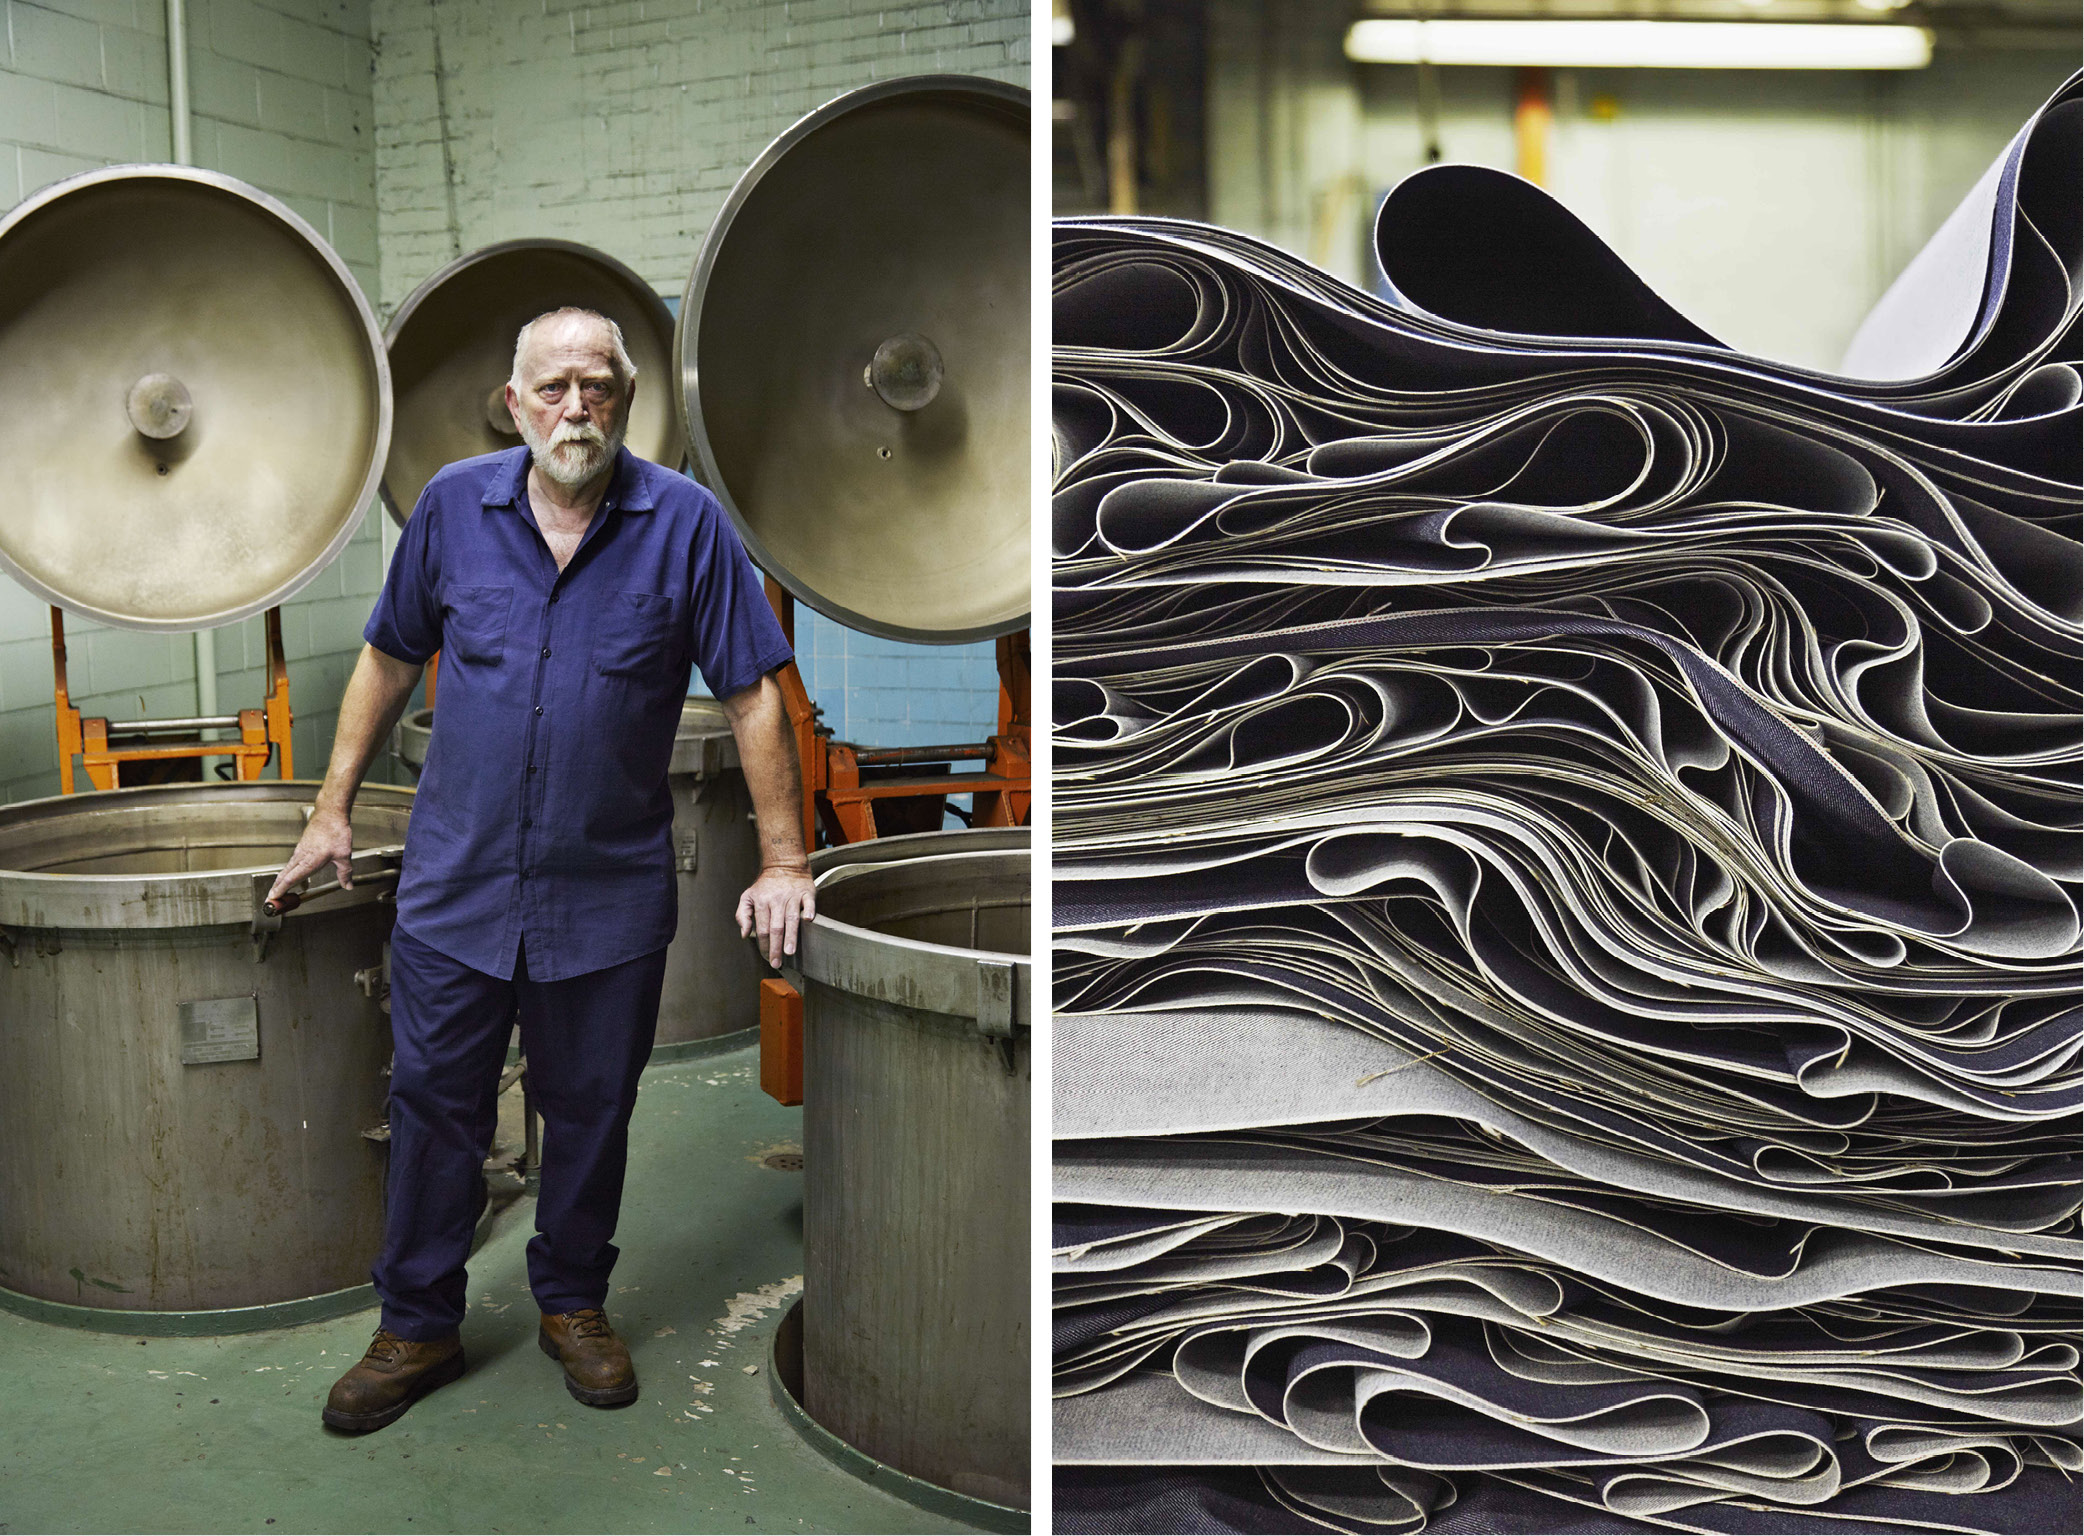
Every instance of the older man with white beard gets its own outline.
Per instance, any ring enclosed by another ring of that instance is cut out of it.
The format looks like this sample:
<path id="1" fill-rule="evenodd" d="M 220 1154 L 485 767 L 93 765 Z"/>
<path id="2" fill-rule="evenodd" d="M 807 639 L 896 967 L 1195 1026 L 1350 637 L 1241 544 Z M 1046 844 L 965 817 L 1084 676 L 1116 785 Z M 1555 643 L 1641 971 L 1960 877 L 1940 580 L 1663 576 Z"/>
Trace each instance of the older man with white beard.
<path id="1" fill-rule="evenodd" d="M 739 902 L 739 924 L 778 962 L 814 909 L 799 820 L 800 773 L 774 672 L 792 656 L 742 544 L 708 491 L 621 448 L 637 373 L 612 320 L 570 308 L 541 316 L 520 331 L 506 399 L 526 446 L 449 465 L 428 483 L 402 536 L 342 702 L 330 766 L 302 840 L 273 887 L 277 897 L 331 861 L 347 885 L 354 794 L 432 654 L 442 653 L 440 713 L 408 832 L 392 945 L 391 1161 L 383 1248 L 373 1271 L 383 1319 L 367 1354 L 333 1386 L 322 1420 L 352 1434 L 380 1428 L 465 1369 L 460 1336 L 471 1234 L 484 1197 L 481 1166 L 495 1125 L 495 1089 L 515 1015 L 547 1133 L 528 1275 L 542 1314 L 539 1344 L 562 1364 L 570 1395 L 592 1407 L 628 1404 L 639 1392 L 629 1353 L 604 1315 L 631 1113 L 654 1031 L 666 949 L 677 924 L 667 770 L 691 663 L 698 665 L 730 717 L 758 821 L 764 869 Z"/>

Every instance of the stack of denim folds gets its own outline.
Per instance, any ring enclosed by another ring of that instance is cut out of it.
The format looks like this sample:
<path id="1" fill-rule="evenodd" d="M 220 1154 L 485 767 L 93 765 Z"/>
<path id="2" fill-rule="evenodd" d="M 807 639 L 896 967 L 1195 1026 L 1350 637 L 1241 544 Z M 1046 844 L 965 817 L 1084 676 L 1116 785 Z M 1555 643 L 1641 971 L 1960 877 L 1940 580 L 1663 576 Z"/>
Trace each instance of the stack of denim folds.
<path id="1" fill-rule="evenodd" d="M 1384 201 L 1375 242 L 1393 297 L 1370 297 L 1250 237 L 1171 220 L 1068 220 L 1055 228 L 1056 1525 L 1062 1531 L 1636 1532 L 2057 1531 L 2078 1528 L 2080 385 L 2079 81 L 2047 103 L 1864 324 L 1840 375 L 1736 354 L 1671 309 L 1561 207 L 1522 181 L 1469 166 L 1424 170 Z"/>

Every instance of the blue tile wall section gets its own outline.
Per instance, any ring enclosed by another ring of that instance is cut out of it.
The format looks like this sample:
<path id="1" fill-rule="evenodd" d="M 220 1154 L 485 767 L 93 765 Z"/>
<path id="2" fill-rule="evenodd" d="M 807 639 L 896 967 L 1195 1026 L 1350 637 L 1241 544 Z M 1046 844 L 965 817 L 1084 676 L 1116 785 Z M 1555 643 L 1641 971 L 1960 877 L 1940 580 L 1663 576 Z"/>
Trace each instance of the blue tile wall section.
<path id="1" fill-rule="evenodd" d="M 798 668 L 836 738 L 864 746 L 887 747 L 939 745 L 983 741 L 996 727 L 998 684 L 994 645 L 990 642 L 953 646 L 925 646 L 886 640 L 849 629 L 800 604 L 795 609 Z M 690 684 L 694 693 L 710 692 L 697 670 Z"/>
<path id="2" fill-rule="evenodd" d="M 983 741 L 997 726 L 998 684 L 993 642 L 944 647 L 915 645 L 877 638 L 849 629 L 798 603 L 795 620 L 798 668 L 836 739 L 877 747 L 944 745 Z M 709 693 L 697 668 L 690 682 L 690 693 Z M 943 824 L 953 828 L 964 823 L 951 812 Z M 956 802 L 968 811 L 971 797 L 961 795 Z"/>

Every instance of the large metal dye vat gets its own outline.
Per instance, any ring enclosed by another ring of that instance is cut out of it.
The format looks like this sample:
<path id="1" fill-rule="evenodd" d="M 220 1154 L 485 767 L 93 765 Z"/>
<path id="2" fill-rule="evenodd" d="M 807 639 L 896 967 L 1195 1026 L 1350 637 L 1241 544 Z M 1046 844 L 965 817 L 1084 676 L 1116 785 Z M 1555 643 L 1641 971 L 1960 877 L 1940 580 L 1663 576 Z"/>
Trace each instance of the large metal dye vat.
<path id="1" fill-rule="evenodd" d="M 684 703 L 668 775 L 674 803 L 673 844 L 679 891 L 679 925 L 668 958 L 654 1045 L 665 1056 L 695 1053 L 717 1038 L 758 1028 L 758 983 L 772 973 L 739 935 L 735 914 L 740 895 L 759 876 L 760 854 L 751 801 L 728 720 L 717 700 L 691 696 Z M 399 722 L 396 751 L 417 778 L 425 761 L 433 733 L 434 710 L 422 708 Z"/>
<path id="2" fill-rule="evenodd" d="M 425 763 L 432 738 L 434 711 L 431 707 L 412 711 L 401 720 L 396 730 L 393 750 L 417 782 Z"/>
<path id="3" fill-rule="evenodd" d="M 804 991 L 805 1296 L 802 1305 L 802 1407 L 815 1422 L 857 1450 L 912 1476 L 974 1498 L 1025 1508 L 1028 1497 L 1029 1434 L 1029 856 L 1023 848 L 831 866 L 820 878 L 818 916 L 799 942 Z"/>
<path id="4" fill-rule="evenodd" d="M 364 1287 L 381 1238 L 385 1150 L 364 1133 L 383 1123 L 391 1032 L 379 998 L 397 847 L 403 843 L 413 792 L 383 785 L 363 788 L 352 821 L 362 872 L 353 891 L 315 890 L 296 911 L 269 920 L 258 904 L 295 845 L 317 786 L 305 782 L 139 788 L 0 806 L 0 1174 L 0 1289 L 64 1308 L 163 1313 L 256 1307 Z"/>
<path id="5" fill-rule="evenodd" d="M 668 956 L 654 1044 L 659 1054 L 691 1053 L 722 1036 L 754 1031 L 758 1026 L 760 981 L 774 974 L 739 933 L 735 912 L 741 896 L 760 874 L 760 850 L 751 799 L 729 723 L 721 705 L 713 699 L 689 698 L 684 704 L 668 775 L 674 804 L 673 836 L 680 917 Z"/>

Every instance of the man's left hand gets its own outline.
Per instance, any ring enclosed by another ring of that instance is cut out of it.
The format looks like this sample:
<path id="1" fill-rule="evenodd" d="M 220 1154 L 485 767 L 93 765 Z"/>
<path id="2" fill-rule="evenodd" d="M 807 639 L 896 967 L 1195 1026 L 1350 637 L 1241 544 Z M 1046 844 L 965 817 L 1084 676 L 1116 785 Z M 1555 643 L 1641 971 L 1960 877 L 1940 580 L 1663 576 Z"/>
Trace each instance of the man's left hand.
<path id="1" fill-rule="evenodd" d="M 784 955 L 795 955 L 799 928 L 809 924 L 815 915 L 814 884 L 807 869 L 770 867 L 743 893 L 737 908 L 737 918 L 742 936 L 756 935 L 770 965 L 778 967 Z"/>

